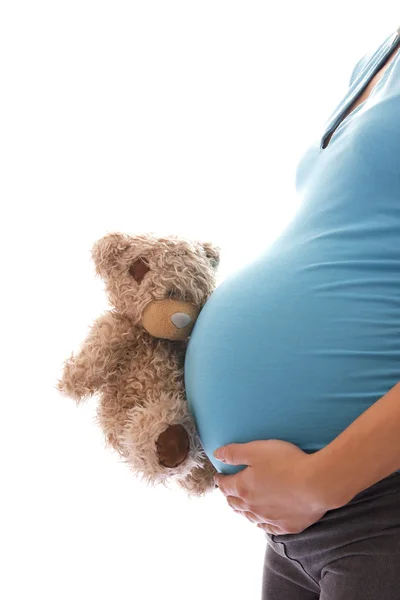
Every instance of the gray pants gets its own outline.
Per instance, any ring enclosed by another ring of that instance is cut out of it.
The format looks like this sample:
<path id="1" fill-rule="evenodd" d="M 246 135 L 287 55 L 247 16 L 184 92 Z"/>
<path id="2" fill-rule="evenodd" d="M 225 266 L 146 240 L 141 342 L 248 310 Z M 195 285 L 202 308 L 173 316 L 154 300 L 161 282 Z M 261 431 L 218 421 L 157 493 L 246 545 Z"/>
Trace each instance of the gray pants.
<path id="1" fill-rule="evenodd" d="M 341 508 L 329 511 L 317 522 L 300 534 L 278 535 L 265 534 L 267 539 L 262 586 L 262 600 L 400 600 L 400 473 L 396 472 L 355 496 L 352 501 Z"/>

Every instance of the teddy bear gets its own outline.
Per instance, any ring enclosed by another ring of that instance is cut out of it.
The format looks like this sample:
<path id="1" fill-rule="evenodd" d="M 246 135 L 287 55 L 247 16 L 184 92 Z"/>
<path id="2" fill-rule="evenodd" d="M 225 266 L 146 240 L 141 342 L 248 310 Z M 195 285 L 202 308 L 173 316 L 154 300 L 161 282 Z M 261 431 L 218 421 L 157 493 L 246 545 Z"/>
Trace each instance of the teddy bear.
<path id="1" fill-rule="evenodd" d="M 191 241 L 175 236 L 158 237 L 150 234 L 132 235 L 117 232 L 107 234 L 94 244 L 91 253 L 97 275 L 103 279 L 111 310 L 107 311 L 94 321 L 79 351 L 64 362 L 61 377 L 56 386 L 59 391 L 75 400 L 78 404 L 96 394 L 99 400 L 96 420 L 104 432 L 107 445 L 111 446 L 129 466 L 133 472 L 152 486 L 159 484 L 165 485 L 172 480 L 190 496 L 201 496 L 216 488 L 213 478 L 217 471 L 205 454 L 186 400 L 184 384 L 184 359 L 189 337 L 199 313 L 216 286 L 216 270 L 219 263 L 220 249 L 212 244 Z"/>

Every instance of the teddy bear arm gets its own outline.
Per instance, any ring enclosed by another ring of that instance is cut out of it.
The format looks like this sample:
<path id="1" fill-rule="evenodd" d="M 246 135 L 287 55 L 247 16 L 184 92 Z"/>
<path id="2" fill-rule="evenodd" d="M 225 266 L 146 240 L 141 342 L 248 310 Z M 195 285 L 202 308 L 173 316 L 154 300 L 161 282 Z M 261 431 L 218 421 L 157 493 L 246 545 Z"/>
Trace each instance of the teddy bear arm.
<path id="1" fill-rule="evenodd" d="M 62 377 L 57 386 L 59 391 L 73 398 L 78 402 L 85 400 L 101 389 L 108 379 L 124 361 L 124 357 L 128 344 L 132 342 L 132 334 L 130 337 L 126 322 L 116 313 L 109 311 L 94 322 L 77 355 L 72 354 L 70 358 L 65 362 Z"/>

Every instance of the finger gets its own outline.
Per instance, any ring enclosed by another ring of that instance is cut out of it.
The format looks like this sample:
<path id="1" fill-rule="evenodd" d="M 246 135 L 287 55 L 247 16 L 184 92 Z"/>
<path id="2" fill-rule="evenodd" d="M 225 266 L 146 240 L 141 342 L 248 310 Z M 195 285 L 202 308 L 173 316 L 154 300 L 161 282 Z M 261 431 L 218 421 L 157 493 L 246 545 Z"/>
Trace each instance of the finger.
<path id="1" fill-rule="evenodd" d="M 285 533 L 282 529 L 275 525 L 273 525 L 269 523 L 263 523 L 265 522 L 257 524 L 259 525 L 256 526 L 261 529 L 267 533 L 275 535 L 282 535 Z"/>
<path id="2" fill-rule="evenodd" d="M 251 522 L 255 524 L 259 524 L 260 519 L 255 515 L 252 513 L 248 511 L 244 511 L 246 512 L 243 512 L 244 516 Z"/>
<path id="3" fill-rule="evenodd" d="M 250 442 L 248 443 L 232 443 L 221 447 L 216 449 L 213 454 L 215 458 L 216 458 L 222 462 L 233 465 L 239 465 L 241 466 L 250 465 L 250 453 L 252 446 L 255 442 Z"/>
<path id="4" fill-rule="evenodd" d="M 230 475 L 225 475 L 219 474 L 214 476 L 214 481 L 218 486 L 221 492 L 227 496 L 231 496 L 242 497 L 241 494 L 243 495 L 243 491 L 246 487 L 244 479 L 247 468 L 238 473 Z"/>
<path id="5" fill-rule="evenodd" d="M 258 524 L 260 523 L 260 519 L 255 515 L 252 513 L 248 511 L 242 511 L 234 509 L 233 509 L 235 513 L 239 514 L 245 517 L 246 519 L 254 524 Z"/>
<path id="6" fill-rule="evenodd" d="M 251 515 L 251 521 L 259 523 L 266 523 L 265 519 L 265 515 L 261 516 L 258 514 L 253 512 L 253 510 L 249 510 L 248 504 L 241 499 L 237 497 L 228 496 L 226 499 L 228 503 L 234 511 L 239 513 Z"/>
<path id="7" fill-rule="evenodd" d="M 243 500 L 237 497 L 233 496 L 228 496 L 226 499 L 228 504 L 235 510 L 242 512 L 246 511 L 247 507 Z"/>
<path id="8" fill-rule="evenodd" d="M 257 526 L 257 528 L 258 528 L 264 532 L 264 533 L 269 534 L 273 534 L 273 532 L 271 528 L 265 524 L 260 524 L 260 522 Z"/>

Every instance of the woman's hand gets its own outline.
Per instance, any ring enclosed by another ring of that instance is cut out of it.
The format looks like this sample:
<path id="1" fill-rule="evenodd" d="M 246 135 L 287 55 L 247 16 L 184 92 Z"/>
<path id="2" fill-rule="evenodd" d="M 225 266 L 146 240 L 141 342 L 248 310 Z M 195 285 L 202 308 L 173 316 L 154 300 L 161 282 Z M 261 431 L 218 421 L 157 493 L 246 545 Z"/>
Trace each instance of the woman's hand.
<path id="1" fill-rule="evenodd" d="M 315 454 L 308 454 L 289 442 L 274 440 L 255 441 L 243 444 L 230 444 L 223 447 L 224 453 L 223 458 L 219 456 L 220 447 L 213 455 L 222 462 L 233 465 L 248 465 L 245 469 L 233 475 L 218 474 L 213 478 L 222 493 L 226 496 L 228 503 L 235 511 L 243 513 L 249 520 L 255 523 L 267 533 L 280 535 L 300 533 L 322 518 L 325 513 L 336 507 L 330 505 L 323 496 L 323 490 L 318 489 L 318 479 L 315 468 Z"/>

